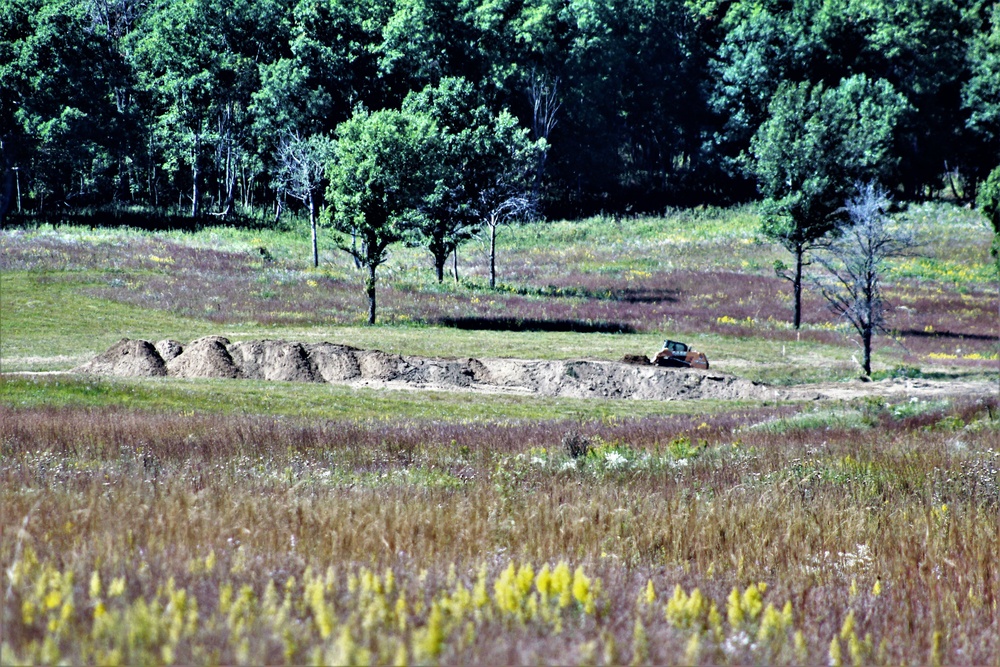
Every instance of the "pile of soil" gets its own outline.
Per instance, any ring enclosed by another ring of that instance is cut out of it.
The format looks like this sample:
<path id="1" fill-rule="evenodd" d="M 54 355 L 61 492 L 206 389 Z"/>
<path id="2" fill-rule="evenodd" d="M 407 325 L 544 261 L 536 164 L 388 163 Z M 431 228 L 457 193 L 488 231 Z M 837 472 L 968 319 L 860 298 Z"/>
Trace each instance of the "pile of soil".
<path id="1" fill-rule="evenodd" d="M 229 345 L 229 351 L 234 364 L 239 370 L 244 378 L 261 380 L 303 382 L 316 382 L 320 379 L 305 347 L 299 343 L 266 340 L 243 342 Z"/>
<path id="2" fill-rule="evenodd" d="M 156 350 L 160 355 L 164 362 L 169 362 L 178 356 L 183 352 L 183 348 L 179 342 L 167 339 L 159 341 L 155 345 Z"/>
<path id="3" fill-rule="evenodd" d="M 135 377 L 161 377 L 167 375 L 167 369 L 163 358 L 154 345 L 144 340 L 123 339 L 87 363 L 77 368 L 74 372 L 104 375 Z"/>
<path id="4" fill-rule="evenodd" d="M 181 353 L 166 363 L 167 375 L 176 377 L 197 378 L 219 378 L 234 379 L 244 377 L 242 371 L 236 364 L 229 349 L 231 344 L 229 340 L 220 336 L 207 336 L 194 341 L 182 349 Z"/>
<path id="5" fill-rule="evenodd" d="M 621 362 L 586 360 L 558 361 L 487 358 L 481 359 L 431 358 L 399 355 L 324 342 L 316 344 L 266 340 L 233 343 L 221 336 L 207 336 L 184 346 L 174 341 L 161 341 L 155 345 L 146 341 L 124 339 L 75 372 L 133 377 L 236 378 L 275 381 L 344 383 L 354 385 L 484 392 L 581 398 L 603 398 L 657 400 L 690 399 L 769 399 L 779 397 L 773 389 L 741 378 L 716 372 L 658 367 L 631 359 Z"/>

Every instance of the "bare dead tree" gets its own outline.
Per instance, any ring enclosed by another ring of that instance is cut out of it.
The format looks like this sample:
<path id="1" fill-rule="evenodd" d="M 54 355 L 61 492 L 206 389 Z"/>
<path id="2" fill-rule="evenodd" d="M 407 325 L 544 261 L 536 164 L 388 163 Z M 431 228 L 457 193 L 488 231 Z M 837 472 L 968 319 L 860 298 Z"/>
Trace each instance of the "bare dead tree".
<path id="1" fill-rule="evenodd" d="M 908 255 L 916 245 L 911 231 L 892 225 L 887 210 L 890 200 L 885 189 L 873 182 L 858 185 L 858 194 L 847 202 L 844 209 L 848 220 L 816 259 L 827 271 L 828 276 L 817 280 L 817 286 L 833 311 L 850 323 L 860 338 L 863 351 L 863 370 L 866 376 L 871 376 L 871 351 L 873 338 L 878 332 L 886 333 L 885 322 L 886 305 L 882 288 L 882 279 L 888 259 Z"/>
<path id="2" fill-rule="evenodd" d="M 278 146 L 278 159 L 279 167 L 276 182 L 277 190 L 303 202 L 308 210 L 311 230 L 313 263 L 314 267 L 318 267 L 317 201 L 320 197 L 319 192 L 324 176 L 331 149 L 330 140 L 323 135 L 314 135 L 303 139 L 298 133 L 283 135 Z"/>
<path id="3" fill-rule="evenodd" d="M 528 97 L 532 107 L 532 128 L 533 138 L 537 141 L 541 139 L 545 140 L 546 149 L 539 152 L 537 158 L 535 191 L 537 195 L 544 172 L 548 152 L 549 136 L 558 123 L 558 114 L 562 105 L 559 96 L 560 77 L 554 77 L 532 70 L 528 92 Z"/>
<path id="4" fill-rule="evenodd" d="M 526 220 L 534 216 L 536 199 L 528 193 L 510 193 L 505 196 L 497 196 L 497 193 L 493 193 L 492 205 L 488 205 L 485 209 L 484 223 L 489 230 L 489 241 L 490 245 L 489 258 L 490 272 L 489 285 L 491 289 L 496 288 L 496 242 L 497 230 L 501 225 L 508 224 L 518 220 Z M 487 203 L 486 198 L 490 194 L 484 193 L 483 204 Z"/>
<path id="5" fill-rule="evenodd" d="M 546 74 L 533 71 L 528 92 L 529 99 L 533 108 L 532 129 L 535 139 L 547 139 L 558 122 L 557 115 L 562 105 L 559 96 L 560 77 L 551 77 Z"/>

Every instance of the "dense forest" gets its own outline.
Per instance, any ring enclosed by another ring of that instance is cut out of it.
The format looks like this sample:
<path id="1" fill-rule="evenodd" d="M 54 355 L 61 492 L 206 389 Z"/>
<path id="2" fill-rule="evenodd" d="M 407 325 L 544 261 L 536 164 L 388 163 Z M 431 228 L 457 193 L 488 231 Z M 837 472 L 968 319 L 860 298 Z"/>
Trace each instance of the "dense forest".
<path id="1" fill-rule="evenodd" d="M 350 181 L 330 187 L 331 168 L 350 157 L 328 143 L 351 135 L 358 151 L 396 151 L 391 143 L 365 148 L 366 127 L 396 123 L 382 112 L 429 117 L 427 128 L 410 119 L 405 132 L 442 133 L 480 146 L 462 161 L 453 151 L 431 156 L 465 173 L 497 147 L 531 163 L 526 185 L 546 216 L 657 211 L 669 206 L 789 197 L 828 162 L 845 178 L 877 178 L 903 199 L 947 194 L 971 202 L 977 186 L 1000 161 L 1000 2 L 975 0 L 329 0 L 6 0 L 0 4 L 0 136 L 4 177 L 0 213 L 42 216 L 85 211 L 137 211 L 176 216 L 273 219 L 282 210 L 313 210 L 320 180 L 329 204 L 350 193 Z M 460 183 L 449 191 L 472 198 L 497 171 L 486 170 L 483 183 Z M 437 197 L 442 211 L 448 210 L 448 197 Z M 414 164 L 393 166 L 406 175 Z"/>

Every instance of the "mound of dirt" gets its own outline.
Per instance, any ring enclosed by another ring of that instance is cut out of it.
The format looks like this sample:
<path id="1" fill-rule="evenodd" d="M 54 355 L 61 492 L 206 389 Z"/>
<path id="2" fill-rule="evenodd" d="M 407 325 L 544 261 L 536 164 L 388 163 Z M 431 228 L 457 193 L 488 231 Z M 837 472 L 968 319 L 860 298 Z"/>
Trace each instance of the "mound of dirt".
<path id="1" fill-rule="evenodd" d="M 652 363 L 648 357 L 644 355 L 631 354 L 627 354 L 622 358 L 621 363 L 634 365 L 647 366 Z"/>
<path id="2" fill-rule="evenodd" d="M 666 400 L 686 398 L 742 399 L 755 398 L 774 398 L 777 394 L 768 388 L 744 379 L 714 372 L 663 368 L 651 365 L 641 366 L 620 362 L 586 360 L 568 361 L 535 361 L 504 359 L 484 359 L 478 361 L 485 369 L 477 381 L 516 393 L 578 398 L 607 398 L 653 400 Z"/>
<path id="3" fill-rule="evenodd" d="M 321 380 L 307 350 L 302 344 L 282 341 L 264 340 L 243 342 L 230 345 L 228 349 L 234 363 L 244 378 L 275 381 L 314 382 Z"/>
<path id="4" fill-rule="evenodd" d="M 325 342 L 306 346 L 311 361 L 320 379 L 327 382 L 345 382 L 361 377 L 361 369 L 356 354 L 361 350 L 349 346 L 339 345 Z"/>
<path id="5" fill-rule="evenodd" d="M 106 351 L 85 364 L 75 369 L 74 372 L 98 375 L 156 377 L 167 376 L 167 369 L 161 356 L 153 345 L 147 341 L 126 339 L 121 340 Z"/>
<path id="6" fill-rule="evenodd" d="M 168 362 L 179 356 L 183 351 L 183 346 L 178 342 L 170 339 L 167 339 L 156 342 L 155 346 L 156 350 L 164 362 Z"/>
<path id="7" fill-rule="evenodd" d="M 631 360 L 620 362 L 587 360 L 555 361 L 487 358 L 481 359 L 430 358 L 392 354 L 327 343 L 309 344 L 269 340 L 233 343 L 218 335 L 195 340 L 185 348 L 173 341 L 162 341 L 155 346 L 145 341 L 122 341 L 77 371 L 116 375 L 143 376 L 165 375 L 190 378 L 238 378 L 274 381 L 344 383 L 358 385 L 583 398 L 662 400 L 707 398 L 720 399 L 762 399 L 779 397 L 774 390 L 744 379 L 715 372 L 664 368 Z M 138 356 L 147 361 L 134 363 Z"/>
<path id="8" fill-rule="evenodd" d="M 244 377 L 236 365 L 228 348 L 230 341 L 222 336 L 208 336 L 195 340 L 186 347 L 181 354 L 167 363 L 167 374 L 174 377 L 195 378 L 219 378 L 232 379 Z"/>

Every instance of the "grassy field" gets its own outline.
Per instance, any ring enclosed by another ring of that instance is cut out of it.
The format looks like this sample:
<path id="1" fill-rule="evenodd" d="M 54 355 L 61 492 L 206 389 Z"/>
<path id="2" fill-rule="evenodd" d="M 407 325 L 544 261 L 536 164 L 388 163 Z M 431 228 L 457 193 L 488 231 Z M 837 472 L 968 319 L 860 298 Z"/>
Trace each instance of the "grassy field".
<path id="1" fill-rule="evenodd" d="M 382 326 L 358 326 L 364 306 L 358 277 L 344 254 L 325 250 L 321 270 L 309 268 L 306 230 L 207 229 L 191 234 L 62 227 L 0 232 L 0 664 L 36 664 L 932 664 L 996 662 L 1000 489 L 1000 405 L 996 396 L 770 402 L 574 400 L 249 381 L 100 379 L 63 373 L 124 337 L 192 339 L 202 335 L 337 342 L 403 354 L 616 359 L 627 353 L 654 353 L 665 336 L 684 338 L 709 354 L 714 368 L 780 385 L 850 380 L 858 374 L 851 337 L 810 297 L 802 332 L 789 328 L 788 286 L 770 269 L 781 250 L 757 238 L 754 209 L 679 211 L 662 218 L 549 223 L 502 230 L 501 289 L 487 290 L 483 248 L 471 243 L 460 255 L 461 282 L 436 283 L 420 250 L 399 248 L 381 281 Z M 889 290 L 900 344 L 882 340 L 874 356 L 879 374 L 963 381 L 996 377 L 996 286 L 988 260 L 988 232 L 972 211 L 928 203 L 899 214 L 926 242 L 920 255 L 891 266 Z"/>

